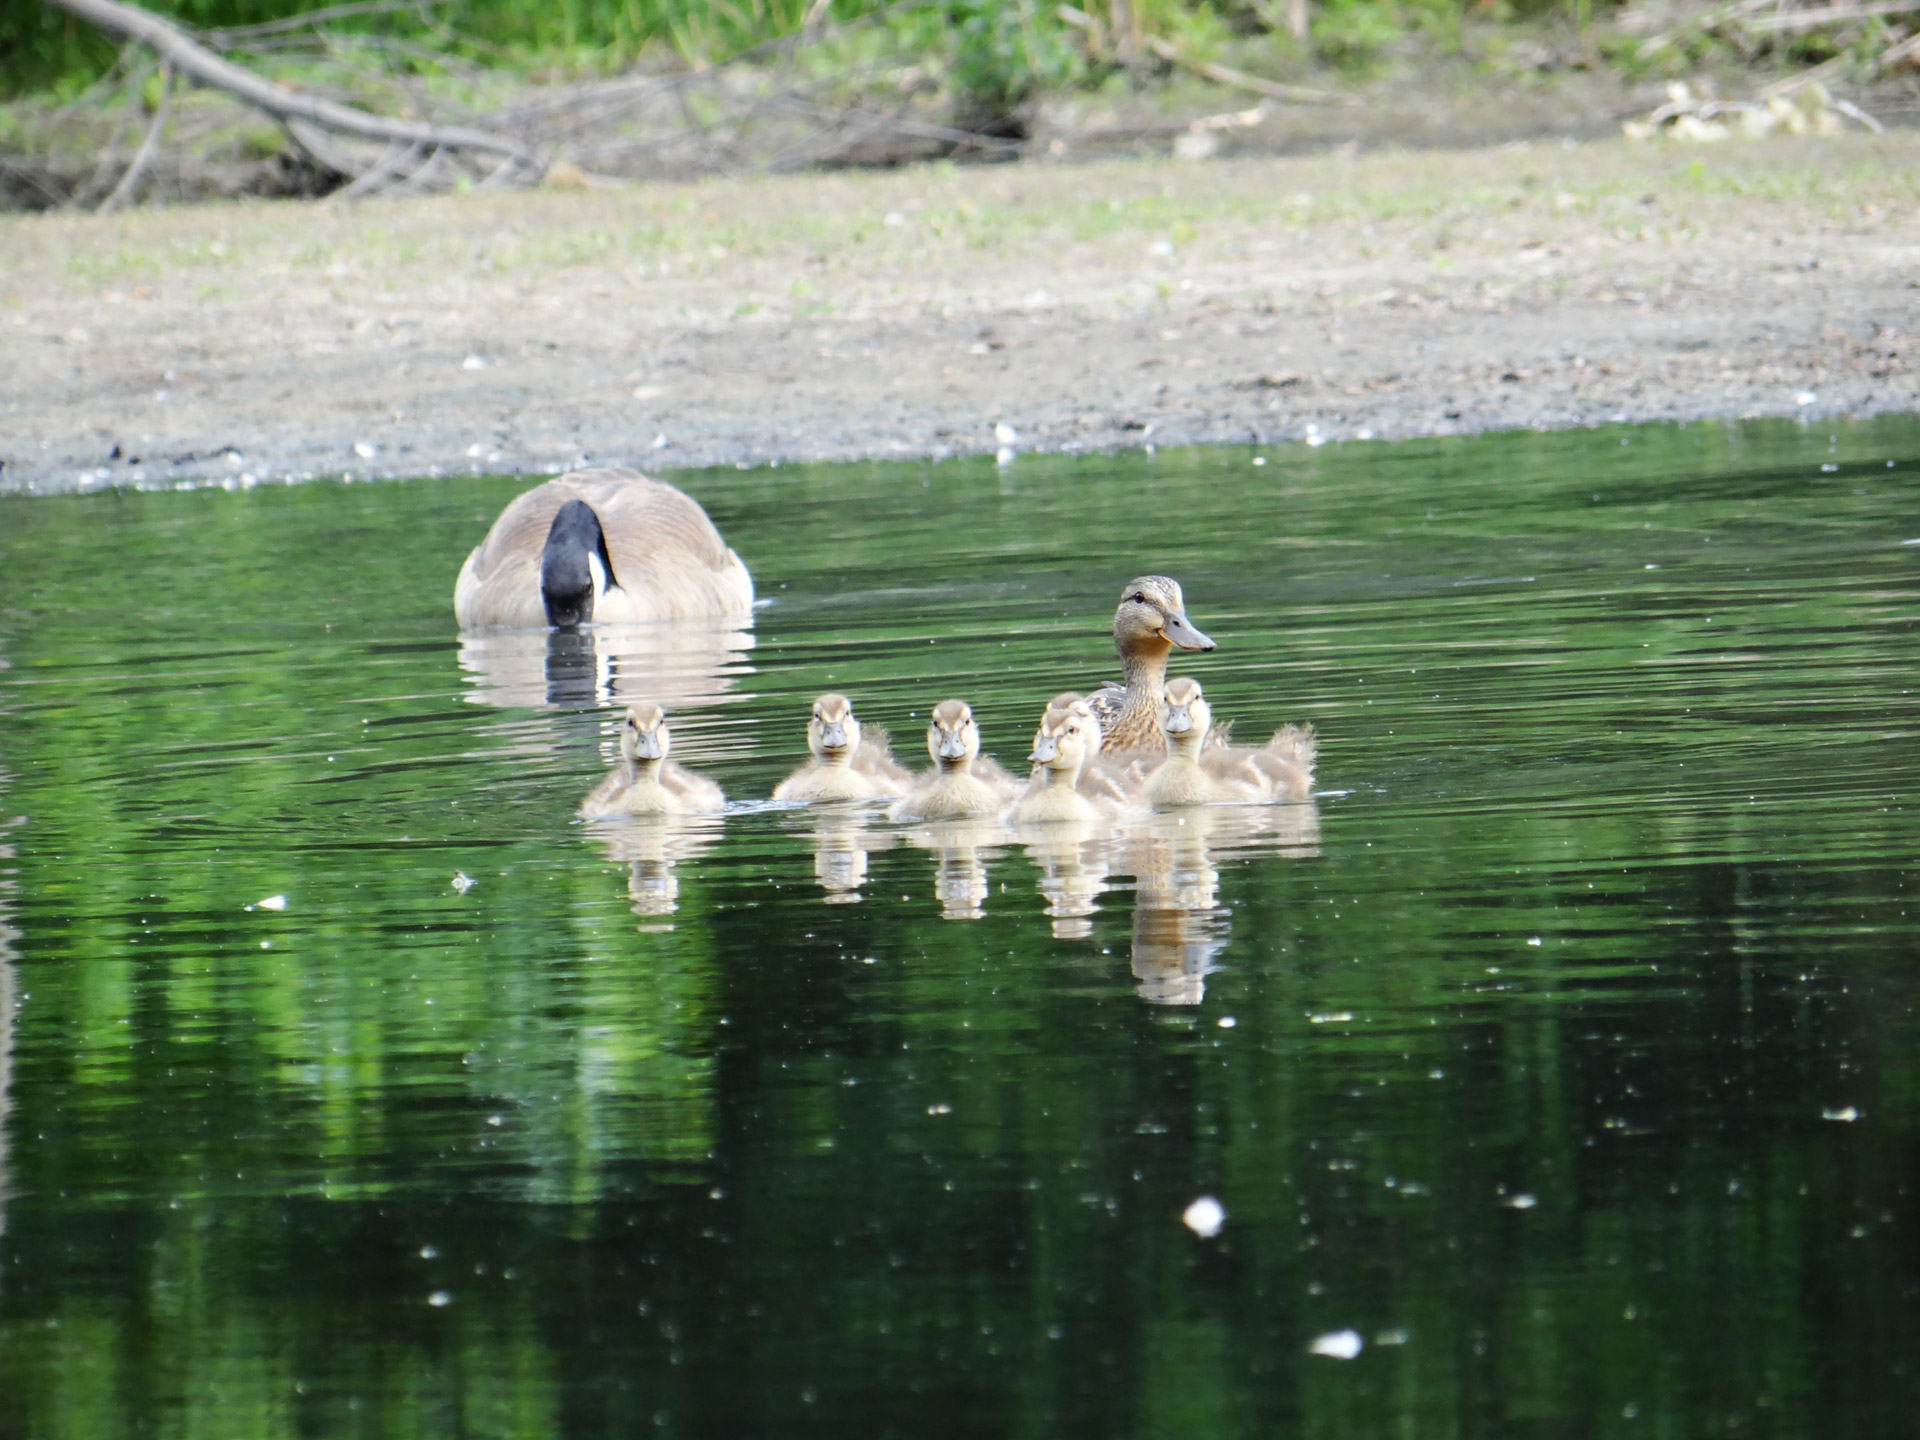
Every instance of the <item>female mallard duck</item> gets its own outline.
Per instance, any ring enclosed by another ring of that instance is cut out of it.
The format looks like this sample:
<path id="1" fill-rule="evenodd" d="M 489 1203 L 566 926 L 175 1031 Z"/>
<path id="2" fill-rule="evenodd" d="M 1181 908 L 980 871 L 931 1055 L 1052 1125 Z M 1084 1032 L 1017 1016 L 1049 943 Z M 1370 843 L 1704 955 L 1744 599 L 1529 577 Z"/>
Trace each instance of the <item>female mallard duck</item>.
<path id="1" fill-rule="evenodd" d="M 752 578 L 698 503 L 672 486 L 625 468 L 599 467 L 568 473 L 522 494 L 509 504 L 462 567 L 455 588 L 456 619 L 464 630 L 495 626 L 530 627 L 749 615 L 753 605 Z"/>
<path id="2" fill-rule="evenodd" d="M 1216 644 L 1191 624 L 1184 612 L 1184 600 L 1179 582 L 1165 576 L 1143 576 L 1128 583 L 1115 613 L 1113 629 L 1116 649 L 1122 661 L 1124 684 L 1108 682 L 1087 699 L 1102 732 L 1104 750 L 1110 754 L 1135 751 L 1157 754 L 1166 752 L 1159 725 L 1159 710 L 1168 658 L 1172 648 L 1212 652 Z"/>
<path id="3" fill-rule="evenodd" d="M 621 766 L 609 774 L 582 802 L 579 812 L 583 818 L 598 819 L 621 815 L 666 815 L 708 813 L 724 809 L 724 796 L 719 786 L 667 759 L 671 741 L 664 713 L 657 704 L 635 704 L 627 712 L 620 731 Z"/>
<path id="4" fill-rule="evenodd" d="M 969 705 L 956 699 L 942 702 L 932 710 L 926 745 L 934 767 L 914 781 L 904 796 L 889 809 L 887 818 L 898 821 L 938 820 L 997 815 L 1014 795 L 1015 784 L 995 761 L 979 757 L 980 735 Z"/>
<path id="5" fill-rule="evenodd" d="M 863 732 L 846 696 L 830 692 L 815 699 L 806 737 L 812 758 L 781 782 L 772 793 L 775 801 L 806 802 L 900 797 L 912 777 L 892 760 L 884 732 L 874 729 Z"/>
<path id="6" fill-rule="evenodd" d="M 1143 796 L 1154 809 L 1163 810 L 1226 801 L 1268 801 L 1304 799 L 1310 794 L 1316 746 L 1311 727 L 1283 726 L 1264 747 L 1206 747 L 1212 717 L 1200 685 L 1187 676 L 1166 683 L 1159 722 L 1170 754 L 1147 778 Z"/>
<path id="7" fill-rule="evenodd" d="M 1125 794 L 1105 776 L 1094 786 L 1082 788 L 1081 779 L 1090 759 L 1102 748 L 1101 731 L 1085 698 L 1070 691 L 1054 698 L 1045 711 L 1028 760 L 1036 767 L 1027 789 L 1014 804 L 1011 818 L 1022 823 L 1085 821 L 1111 816 L 1125 802 Z"/>

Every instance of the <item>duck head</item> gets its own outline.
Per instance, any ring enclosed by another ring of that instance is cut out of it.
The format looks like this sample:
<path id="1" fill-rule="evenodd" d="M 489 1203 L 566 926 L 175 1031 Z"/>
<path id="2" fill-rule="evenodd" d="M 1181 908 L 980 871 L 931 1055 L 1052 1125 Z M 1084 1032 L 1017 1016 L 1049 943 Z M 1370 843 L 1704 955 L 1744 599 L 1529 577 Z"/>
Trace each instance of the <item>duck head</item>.
<path id="1" fill-rule="evenodd" d="M 548 624 L 565 627 L 590 623 L 598 600 L 618 585 L 600 520 L 589 504 L 576 499 L 567 501 L 553 517 L 541 558 L 540 586 Z"/>
<path id="2" fill-rule="evenodd" d="M 823 764 L 847 765 L 860 744 L 861 728 L 853 713 L 850 701 L 845 695 L 828 692 L 818 697 L 814 703 L 808 729 L 808 742 L 810 753 Z"/>
<path id="3" fill-rule="evenodd" d="M 1136 653 L 1165 653 L 1172 647 L 1193 651 L 1212 651 L 1216 644 L 1187 619 L 1180 584 L 1169 577 L 1148 575 L 1133 579 L 1125 588 L 1114 619 L 1115 646 L 1123 658 Z"/>
<path id="4" fill-rule="evenodd" d="M 1170 680 L 1165 687 L 1160 708 L 1160 727 L 1167 741 L 1170 753 L 1189 755 L 1197 753 L 1203 745 L 1210 726 L 1210 708 L 1197 681 L 1185 676 Z"/>
<path id="5" fill-rule="evenodd" d="M 1049 772 L 1049 783 L 1073 784 L 1085 761 L 1100 750 L 1101 736 L 1099 724 L 1083 696 L 1068 691 L 1051 701 L 1037 730 L 1029 758 L 1030 763 Z"/>
<path id="6" fill-rule="evenodd" d="M 957 699 L 941 702 L 932 712 L 927 734 L 927 749 L 937 768 L 944 772 L 967 769 L 979 752 L 980 742 L 979 733 L 969 705 Z"/>
<path id="7" fill-rule="evenodd" d="M 630 764 L 665 761 L 670 749 L 670 735 L 664 713 L 657 704 L 638 704 L 629 708 L 623 721 L 620 738 L 622 755 Z"/>

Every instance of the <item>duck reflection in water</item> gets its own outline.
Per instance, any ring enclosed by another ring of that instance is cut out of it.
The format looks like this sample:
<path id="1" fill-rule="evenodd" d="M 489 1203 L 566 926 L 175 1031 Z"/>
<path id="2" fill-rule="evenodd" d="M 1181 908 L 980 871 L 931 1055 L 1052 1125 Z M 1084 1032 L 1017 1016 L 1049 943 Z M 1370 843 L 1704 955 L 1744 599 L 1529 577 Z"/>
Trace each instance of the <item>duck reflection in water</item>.
<path id="1" fill-rule="evenodd" d="M 681 863 L 698 859 L 710 852 L 723 836 L 720 816 L 653 814 L 593 826 L 594 837 L 611 862 L 628 866 L 628 888 L 632 912 L 643 921 L 660 922 L 677 913 L 680 882 L 676 869 Z M 642 923 L 642 931 L 670 931 L 671 923 Z"/>
<path id="2" fill-rule="evenodd" d="M 755 641 L 747 621 L 728 618 L 472 632 L 461 635 L 458 661 L 472 688 L 465 698 L 474 703 L 510 708 L 575 709 L 649 700 L 672 709 L 721 698 L 753 669 L 745 660 Z"/>
<path id="3" fill-rule="evenodd" d="M 15 1019 L 18 993 L 14 944 L 17 934 L 10 922 L 11 880 L 0 879 L 0 1235 L 5 1233 L 5 1206 L 10 1190 L 8 1174 L 8 1138 L 11 1102 L 10 1088 Z M 0 862 L 11 862 L 15 856 L 13 845 L 0 845 Z M 4 772 L 0 772 L 0 780 L 6 779 Z"/>
<path id="4" fill-rule="evenodd" d="M 868 878 L 868 853 L 892 848 L 895 835 L 874 828 L 872 812 L 845 802 L 814 806 L 807 813 L 814 859 L 815 876 L 827 904 L 852 904 L 863 900 L 862 889 Z"/>
<path id="5" fill-rule="evenodd" d="M 1319 823 L 1317 807 L 1310 802 L 1279 806 L 1207 805 L 1133 821 L 1120 839 L 1118 865 L 1137 877 L 1130 966 L 1141 998 L 1155 1005 L 1198 1005 L 1205 997 L 1205 979 L 1231 938 L 1231 909 L 1218 903 L 1219 860 L 1238 854 L 1278 854 L 1301 858 L 1318 855 Z"/>
<path id="6" fill-rule="evenodd" d="M 988 864 L 1000 858 L 1001 848 L 1010 838 L 1008 830 L 994 817 L 978 817 L 931 822 L 906 832 L 904 839 L 909 846 L 932 852 L 935 866 L 934 887 L 944 918 L 956 920 L 983 919 L 990 883 Z"/>

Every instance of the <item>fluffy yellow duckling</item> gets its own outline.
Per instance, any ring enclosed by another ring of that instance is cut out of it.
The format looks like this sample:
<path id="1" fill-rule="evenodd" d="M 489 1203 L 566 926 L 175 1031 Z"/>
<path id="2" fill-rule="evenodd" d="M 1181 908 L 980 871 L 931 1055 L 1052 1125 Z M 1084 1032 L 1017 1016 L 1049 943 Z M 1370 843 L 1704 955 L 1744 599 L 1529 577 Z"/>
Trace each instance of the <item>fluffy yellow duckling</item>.
<path id="1" fill-rule="evenodd" d="M 980 758 L 980 734 L 968 703 L 954 698 L 934 707 L 927 732 L 927 748 L 934 767 L 915 780 L 904 796 L 888 810 L 888 818 L 898 821 L 939 820 L 997 815 L 1013 797 L 1017 787 L 1003 769 L 989 758 Z"/>
<path id="2" fill-rule="evenodd" d="M 629 707 L 620 730 L 621 766 L 612 771 L 582 802 L 579 812 L 583 818 L 596 819 L 622 815 L 665 815 L 707 813 L 722 810 L 725 802 L 721 787 L 668 759 L 671 740 L 664 713 L 657 704 L 645 703 Z"/>
<path id="3" fill-rule="evenodd" d="M 1180 677 L 1166 684 L 1159 721 L 1170 754 L 1146 779 L 1144 798 L 1156 811 L 1225 801 L 1271 801 L 1305 799 L 1311 791 L 1316 744 L 1310 727 L 1285 726 L 1264 747 L 1206 747 L 1212 716 L 1200 685 L 1189 677 Z"/>
<path id="4" fill-rule="evenodd" d="M 1043 715 L 1029 758 L 1036 769 L 1027 789 L 1014 804 L 1011 818 L 1020 823 L 1083 822 L 1112 816 L 1127 798 L 1124 791 L 1107 776 L 1088 776 L 1092 783 L 1081 784 L 1089 762 L 1101 749 L 1101 730 L 1085 698 L 1071 691 L 1054 698 Z"/>
<path id="5" fill-rule="evenodd" d="M 1159 725 L 1159 710 L 1169 655 L 1173 649 L 1213 651 L 1216 643 L 1191 624 L 1185 614 L 1183 593 L 1178 582 L 1166 576 L 1143 576 L 1128 582 L 1116 611 L 1113 626 L 1115 646 L 1122 663 L 1124 684 L 1107 683 L 1087 698 L 1103 734 L 1103 747 L 1109 755 L 1136 751 L 1154 755 L 1167 753 Z"/>
<path id="6" fill-rule="evenodd" d="M 911 776 L 891 759 L 884 732 L 875 729 L 865 732 L 854 714 L 848 697 L 830 692 L 815 699 L 808 727 L 808 745 L 812 758 L 775 787 L 772 798 L 777 801 L 810 802 L 888 798 L 902 795 Z"/>

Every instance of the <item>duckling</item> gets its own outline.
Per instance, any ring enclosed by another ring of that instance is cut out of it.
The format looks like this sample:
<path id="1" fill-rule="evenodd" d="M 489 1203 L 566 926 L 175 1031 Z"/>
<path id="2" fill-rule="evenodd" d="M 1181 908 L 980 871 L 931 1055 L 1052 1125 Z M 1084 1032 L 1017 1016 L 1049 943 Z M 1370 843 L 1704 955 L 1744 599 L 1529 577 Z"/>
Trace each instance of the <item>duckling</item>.
<path id="1" fill-rule="evenodd" d="M 968 703 L 954 698 L 935 706 L 927 732 L 927 748 L 934 765 L 886 813 L 895 821 L 934 820 L 997 815 L 1014 795 L 1015 784 L 995 761 L 979 756 L 980 735 Z"/>
<path id="2" fill-rule="evenodd" d="M 815 699 L 808 728 L 808 746 L 813 757 L 776 786 L 772 798 L 777 801 L 809 802 L 900 797 L 911 777 L 891 759 L 884 731 L 873 728 L 864 733 L 846 696 L 830 692 Z"/>
<path id="3" fill-rule="evenodd" d="M 597 819 L 620 815 L 662 815 L 708 813 L 724 809 L 724 795 L 718 785 L 667 759 L 672 741 L 663 710 L 656 704 L 644 703 L 629 707 L 620 731 L 621 766 L 610 773 L 583 801 L 578 812 L 583 818 Z"/>
<path id="4" fill-rule="evenodd" d="M 1144 798 L 1157 811 L 1223 801 L 1264 801 L 1304 799 L 1310 793 L 1315 744 L 1310 727 L 1283 727 L 1261 748 L 1229 747 L 1205 748 L 1212 717 L 1200 685 L 1189 677 L 1179 677 L 1165 685 L 1160 723 L 1170 754 L 1146 779 Z"/>
<path id="5" fill-rule="evenodd" d="M 724 541 L 701 506 L 675 487 L 622 467 L 596 467 L 564 474 L 512 500 L 462 567 L 456 583 L 455 611 L 462 630 L 499 626 L 524 628 L 752 614 L 754 589 L 746 567 Z"/>
<path id="6" fill-rule="evenodd" d="M 1080 786 L 1084 768 L 1101 747 L 1100 729 L 1085 698 L 1071 691 L 1054 698 L 1044 714 L 1029 757 L 1035 768 L 1033 779 L 1013 807 L 1012 818 L 1020 823 L 1084 822 L 1112 815 L 1127 797 L 1111 780 L 1101 776 L 1091 795 Z"/>
<path id="7" fill-rule="evenodd" d="M 1126 586 L 1114 617 L 1113 634 L 1123 668 L 1124 684 L 1108 682 L 1087 698 L 1102 731 L 1104 748 L 1109 754 L 1134 751 L 1163 755 L 1167 749 L 1159 728 L 1158 714 L 1168 657 L 1173 648 L 1212 652 L 1216 644 L 1187 620 L 1180 584 L 1167 576 L 1136 577 Z"/>

